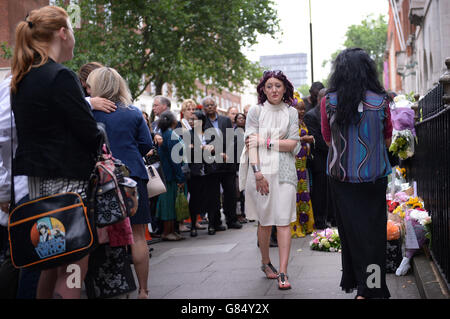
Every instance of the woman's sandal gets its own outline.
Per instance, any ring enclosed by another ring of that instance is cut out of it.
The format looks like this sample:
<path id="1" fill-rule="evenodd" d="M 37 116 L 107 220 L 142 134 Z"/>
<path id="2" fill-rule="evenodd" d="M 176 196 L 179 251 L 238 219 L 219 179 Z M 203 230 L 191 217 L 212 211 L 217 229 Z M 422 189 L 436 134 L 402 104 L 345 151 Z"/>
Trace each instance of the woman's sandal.
<path id="1" fill-rule="evenodd" d="M 288 276 L 284 273 L 280 273 L 278 276 L 278 288 L 281 290 L 286 290 L 291 289 L 291 285 L 287 282 Z"/>
<path id="2" fill-rule="evenodd" d="M 273 266 L 270 261 L 268 264 L 262 264 L 261 269 L 265 274 L 268 279 L 277 279 L 278 277 L 278 272 L 274 266 Z M 272 272 L 272 274 L 266 272 L 267 269 L 270 269 Z"/>

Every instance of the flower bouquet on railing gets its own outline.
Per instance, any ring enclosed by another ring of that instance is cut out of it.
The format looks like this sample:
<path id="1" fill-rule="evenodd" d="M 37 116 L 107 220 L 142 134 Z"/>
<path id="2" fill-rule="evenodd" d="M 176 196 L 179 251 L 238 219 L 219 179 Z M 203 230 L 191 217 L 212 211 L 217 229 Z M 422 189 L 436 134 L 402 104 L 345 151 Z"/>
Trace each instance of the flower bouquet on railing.
<path id="1" fill-rule="evenodd" d="M 391 119 L 393 126 L 393 136 L 391 145 L 389 151 L 396 155 L 401 159 L 404 160 L 414 155 L 415 130 L 414 126 L 415 122 L 414 118 L 416 114 L 412 108 L 414 101 L 410 95 L 399 95 L 394 98 L 394 102 L 390 104 L 391 114 Z"/>
<path id="2" fill-rule="evenodd" d="M 339 235 L 337 229 L 328 228 L 320 232 L 313 232 L 310 237 L 314 238 L 310 242 L 310 248 L 313 250 L 325 251 L 330 252 L 340 252 L 341 248 L 341 244 Z"/>
<path id="3" fill-rule="evenodd" d="M 413 134 L 411 130 L 407 129 L 407 130 L 398 131 L 394 130 L 393 133 L 393 139 L 389 149 L 390 152 L 397 156 L 401 159 L 404 160 L 413 156 L 414 154 L 414 138 Z"/>

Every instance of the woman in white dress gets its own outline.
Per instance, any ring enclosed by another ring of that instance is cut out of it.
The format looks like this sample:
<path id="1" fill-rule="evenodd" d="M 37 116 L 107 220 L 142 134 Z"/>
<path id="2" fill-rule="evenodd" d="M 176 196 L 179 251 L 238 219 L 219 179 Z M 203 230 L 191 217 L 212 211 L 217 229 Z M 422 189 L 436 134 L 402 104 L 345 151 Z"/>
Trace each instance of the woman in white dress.
<path id="1" fill-rule="evenodd" d="M 245 190 L 246 197 L 245 208 L 247 218 L 259 220 L 258 233 L 258 240 L 262 258 L 262 270 L 268 279 L 278 279 L 278 289 L 290 289 L 292 285 L 288 282 L 287 269 L 291 242 L 290 223 L 296 220 L 296 192 L 297 178 L 295 166 L 295 156 L 301 147 L 298 126 L 298 117 L 296 109 L 289 106 L 293 98 L 293 86 L 281 71 L 266 71 L 257 88 L 258 96 L 258 104 L 251 107 L 248 112 L 245 135 L 246 147 L 241 157 L 240 174 L 240 190 Z M 271 229 L 274 224 L 277 228 L 277 235 L 279 254 L 279 273 L 271 263 L 269 253 L 269 248 Z"/>

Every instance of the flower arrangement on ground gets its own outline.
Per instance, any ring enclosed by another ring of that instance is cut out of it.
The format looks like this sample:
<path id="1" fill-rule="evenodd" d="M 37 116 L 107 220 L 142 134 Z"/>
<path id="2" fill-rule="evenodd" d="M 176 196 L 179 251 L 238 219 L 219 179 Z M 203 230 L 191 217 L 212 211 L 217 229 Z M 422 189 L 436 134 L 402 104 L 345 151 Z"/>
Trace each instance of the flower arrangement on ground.
<path id="1" fill-rule="evenodd" d="M 417 240 L 418 248 L 405 248 L 405 254 L 401 263 L 395 272 L 397 276 L 401 276 L 406 275 L 411 267 L 410 262 L 411 258 L 420 251 L 422 246 L 431 241 L 431 215 L 425 210 L 423 201 L 420 197 L 408 196 L 403 192 L 397 192 L 392 200 L 388 200 L 388 207 L 396 206 L 392 213 L 392 219 L 400 220 L 402 224 L 399 229 L 405 229 L 406 233 L 411 230 Z M 388 229 L 388 240 L 390 235 L 394 238 L 397 236 L 396 225 L 393 221 L 389 220 L 387 225 Z M 407 222 L 411 224 L 412 228 L 404 227 Z"/>
<path id="2" fill-rule="evenodd" d="M 328 228 L 320 232 L 313 232 L 310 237 L 314 238 L 310 242 L 310 248 L 313 250 L 325 251 L 330 252 L 341 252 L 341 244 L 339 235 L 337 229 Z"/>

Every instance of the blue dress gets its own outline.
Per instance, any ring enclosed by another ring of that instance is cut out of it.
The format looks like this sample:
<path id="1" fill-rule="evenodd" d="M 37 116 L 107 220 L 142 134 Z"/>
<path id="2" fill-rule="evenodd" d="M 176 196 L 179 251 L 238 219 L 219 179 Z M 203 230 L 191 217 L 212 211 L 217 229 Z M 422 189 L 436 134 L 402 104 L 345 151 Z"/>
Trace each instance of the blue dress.
<path id="1" fill-rule="evenodd" d="M 143 157 L 150 151 L 153 146 L 149 129 L 145 122 L 141 111 L 134 106 L 125 107 L 118 105 L 116 111 L 111 113 L 106 113 L 99 111 L 93 111 L 96 121 L 104 124 L 110 145 L 112 155 L 123 162 L 130 169 L 130 177 L 134 179 L 138 184 L 139 201 L 137 213 L 130 218 L 131 224 L 146 224 L 151 221 L 151 217 L 147 190 L 146 185 L 148 181 L 148 176 L 144 162 Z"/>

